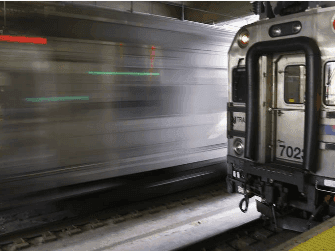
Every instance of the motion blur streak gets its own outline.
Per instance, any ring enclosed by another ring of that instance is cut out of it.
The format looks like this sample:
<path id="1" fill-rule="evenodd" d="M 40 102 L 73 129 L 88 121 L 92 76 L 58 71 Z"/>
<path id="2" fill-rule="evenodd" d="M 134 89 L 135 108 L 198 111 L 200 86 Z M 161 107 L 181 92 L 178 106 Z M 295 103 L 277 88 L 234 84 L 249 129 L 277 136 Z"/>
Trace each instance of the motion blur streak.
<path id="1" fill-rule="evenodd" d="M 71 97 L 57 97 L 41 98 L 26 98 L 27 101 L 34 102 L 41 102 L 45 101 L 49 102 L 54 101 L 63 101 L 80 100 L 89 100 L 89 96 L 75 96 Z"/>
<path id="2" fill-rule="evenodd" d="M 92 75 L 128 75 L 141 76 L 145 76 L 152 75 L 157 76 L 161 74 L 157 73 L 150 73 L 142 72 L 144 73 L 138 72 L 95 72 L 89 71 L 88 73 Z"/>
<path id="3" fill-rule="evenodd" d="M 220 117 L 221 119 L 218 124 L 213 127 L 208 134 L 209 135 L 208 139 L 213 139 L 223 135 L 226 133 L 227 119 L 227 112 L 225 112 L 220 115 Z"/>
<path id="4" fill-rule="evenodd" d="M 47 39 L 38 37 L 30 37 L 18 36 L 2 35 L 4 36 L 0 36 L 0 41 L 12 42 L 25 43 L 42 44 L 47 44 Z"/>
<path id="5" fill-rule="evenodd" d="M 87 15 L 96 14 L 97 20 L 92 16 L 87 19 L 83 12 L 79 18 L 71 14 L 86 11 L 85 7 L 64 12 L 64 7 L 56 8 L 51 17 L 43 14 L 22 14 L 30 22 L 22 22 L 20 18 L 11 17 L 11 24 L 19 32 L 29 31 L 32 36 L 48 38 L 47 45 L 39 46 L 23 43 L 0 43 L 0 163 L 1 209 L 5 200 L 11 203 L 13 197 L 19 198 L 45 190 L 54 189 L 55 194 L 65 187 L 72 190 L 75 185 L 92 183 L 128 175 L 139 175 L 143 172 L 159 172 L 169 182 L 179 173 L 190 172 L 182 175 L 190 180 L 196 170 L 216 165 L 220 168 L 225 159 L 227 138 L 223 130 L 228 97 L 227 53 L 234 34 L 228 33 L 211 26 L 151 16 L 104 10 L 93 12 L 91 8 L 87 8 Z M 207 170 L 197 179 L 202 180 L 211 175 L 211 170 Z M 157 178 L 146 173 L 142 176 L 151 180 Z M 214 133 L 209 139 L 209 133 Z M 144 24 L 139 28 L 138 23 Z"/>

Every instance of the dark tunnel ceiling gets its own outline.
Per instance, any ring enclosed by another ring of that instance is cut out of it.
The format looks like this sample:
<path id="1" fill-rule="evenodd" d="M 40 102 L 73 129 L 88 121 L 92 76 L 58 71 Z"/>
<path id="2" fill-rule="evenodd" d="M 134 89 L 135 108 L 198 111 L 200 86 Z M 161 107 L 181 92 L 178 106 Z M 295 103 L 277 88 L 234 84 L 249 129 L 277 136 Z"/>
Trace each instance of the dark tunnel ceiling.
<path id="1" fill-rule="evenodd" d="M 94 1 L 87 2 L 65 1 L 58 1 L 60 2 L 51 1 L 47 2 L 43 1 L 38 2 L 34 1 L 22 2 L 14 1 L 6 2 L 7 14 L 9 16 L 19 13 L 23 10 L 34 8 L 53 8 L 53 6 L 77 6 L 82 4 L 97 7 L 107 8 L 129 12 L 131 11 L 131 4 L 134 8 L 134 12 L 138 11 L 144 13 L 157 15 L 161 15 L 178 19 L 182 19 L 182 6 L 184 6 L 184 20 L 208 24 L 215 24 L 245 16 L 252 15 L 252 3 L 245 1 L 169 1 L 163 1 L 141 2 L 134 1 L 122 2 L 114 1 L 116 2 Z M 0 17 L 3 13 L 4 2 L 0 2 Z M 143 9 L 139 9 L 137 5 L 147 6 L 147 11 Z M 163 9 L 163 12 L 157 12 L 156 9 Z M 16 9 L 22 9 L 19 11 Z"/>
<path id="2" fill-rule="evenodd" d="M 221 22 L 244 16 L 253 14 L 252 9 L 252 4 L 247 1 L 186 1 L 182 2 L 180 1 L 173 1 L 169 3 L 180 4 L 178 5 L 184 4 L 185 8 L 185 20 L 203 23 L 208 23 L 208 24 Z"/>

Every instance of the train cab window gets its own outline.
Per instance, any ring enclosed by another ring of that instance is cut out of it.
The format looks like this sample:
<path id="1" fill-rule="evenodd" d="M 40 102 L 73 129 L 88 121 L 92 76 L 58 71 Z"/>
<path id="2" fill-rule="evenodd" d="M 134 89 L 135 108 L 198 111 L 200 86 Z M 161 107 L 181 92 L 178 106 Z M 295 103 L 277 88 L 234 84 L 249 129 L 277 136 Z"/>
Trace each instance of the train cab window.
<path id="1" fill-rule="evenodd" d="M 325 82 L 324 101 L 326 105 L 335 105 L 335 77 L 334 79 L 335 71 L 335 62 L 327 62 L 327 63 L 325 67 Z"/>
<path id="2" fill-rule="evenodd" d="M 293 65 L 285 67 L 284 75 L 284 99 L 286 103 L 291 104 L 300 104 L 304 103 L 305 95 L 306 75 L 305 70 L 305 66 L 301 65 Z"/>
<path id="3" fill-rule="evenodd" d="M 233 102 L 240 102 L 244 103 L 246 102 L 247 92 L 247 85 L 246 72 L 245 68 L 237 68 L 233 69 L 233 89 L 232 87 Z"/>

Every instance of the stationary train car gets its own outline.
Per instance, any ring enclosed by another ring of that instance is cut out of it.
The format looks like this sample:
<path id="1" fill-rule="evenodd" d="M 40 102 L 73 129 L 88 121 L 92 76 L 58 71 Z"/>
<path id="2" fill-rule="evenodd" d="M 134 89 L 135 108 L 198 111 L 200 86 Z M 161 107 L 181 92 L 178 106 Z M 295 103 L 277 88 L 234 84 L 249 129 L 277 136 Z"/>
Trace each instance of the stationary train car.
<path id="1" fill-rule="evenodd" d="M 201 24 L 159 17 L 83 7 L 59 6 L 55 5 L 52 12 L 37 8 L 7 9 L 6 28 L 0 42 L 0 155 L 0 209 L 33 197 L 44 191 L 44 199 L 51 193 L 58 198 L 66 195 L 92 191 L 98 187 L 112 187 L 114 183 L 110 179 L 142 173 L 141 179 L 150 178 L 152 187 L 215 174 L 219 164 L 222 171 L 226 153 L 226 136 L 227 68 L 226 55 L 234 34 Z M 155 183 L 154 174 L 148 172 L 162 169 L 167 175 Z M 172 174 L 180 173 L 180 177 Z"/>
<path id="2" fill-rule="evenodd" d="M 229 51 L 229 96 L 227 121 L 228 149 L 227 163 L 228 167 L 227 185 L 230 192 L 237 192 L 245 195 L 239 206 L 244 213 L 247 209 L 249 198 L 256 195 L 263 199 L 257 202 L 257 209 L 279 227 L 304 231 L 314 224 L 335 215 L 334 195 L 335 191 L 335 132 L 334 128 L 335 108 L 335 52 L 334 48 L 335 28 L 335 7 L 322 8 L 328 2 L 276 2 L 257 2 L 255 6 L 262 19 L 256 23 L 243 27 L 236 35 Z"/>

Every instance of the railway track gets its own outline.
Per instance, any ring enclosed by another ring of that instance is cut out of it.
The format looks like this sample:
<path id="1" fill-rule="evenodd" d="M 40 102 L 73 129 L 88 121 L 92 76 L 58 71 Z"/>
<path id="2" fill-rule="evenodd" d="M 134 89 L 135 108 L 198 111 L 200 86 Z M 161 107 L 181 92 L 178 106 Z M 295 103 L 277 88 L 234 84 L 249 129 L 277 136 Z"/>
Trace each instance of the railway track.
<path id="1" fill-rule="evenodd" d="M 209 219 L 223 213 L 225 209 L 217 203 L 233 195 L 227 194 L 224 183 L 218 183 L 157 198 L 121 206 L 95 207 L 93 202 L 98 199 L 93 195 L 74 201 L 68 201 L 56 204 L 48 204 L 49 214 L 39 214 L 37 209 L 34 214 L 23 210 L 15 212 L 11 215 L 2 216 L 2 227 L 6 229 L 21 229 L 17 231 L 3 233 L 0 237 L 0 250 L 4 251 L 27 250 L 68 250 L 74 250 L 71 245 L 76 245 L 94 235 L 98 236 L 108 231 L 113 232 L 115 241 L 98 250 L 130 250 L 131 244 L 148 239 L 160 238 L 168 232 L 178 232 L 182 228 L 192 226 L 196 229 L 197 225 L 202 226 L 207 224 L 209 228 L 213 225 Z M 191 245 L 183 243 L 165 248 L 165 250 L 171 250 L 178 246 L 178 250 L 224 251 L 241 250 L 267 250 L 299 234 L 292 231 L 275 231 L 268 228 L 258 217 L 252 216 L 251 221 L 247 218 L 244 223 L 240 223 L 232 228 L 197 242 L 190 240 Z M 143 232 L 132 232 L 133 225 L 140 224 L 151 224 L 148 222 L 157 222 L 160 227 L 149 227 L 147 232 L 142 225 Z M 183 215 L 189 215 L 189 218 L 178 221 L 169 220 L 169 214 L 173 215 L 171 219 L 186 216 L 178 216 L 178 211 L 183 211 Z M 126 239 L 115 234 L 129 228 Z M 239 198 L 234 195 L 234 201 L 226 202 L 234 207 Z M 210 210 L 201 210 L 204 205 L 211 203 Z M 163 218 L 167 218 L 167 223 L 159 223 Z M 84 210 L 88 205 L 92 205 L 91 210 Z M 230 218 L 239 211 L 236 210 L 230 214 Z M 242 216 L 248 217 L 247 213 Z M 88 250 L 94 250 L 88 248 L 84 247 Z"/>
<path id="2" fill-rule="evenodd" d="M 210 185 L 173 194 L 157 198 L 118 206 L 108 205 L 108 199 L 105 205 L 97 203 L 98 199 L 108 198 L 109 193 L 96 194 L 71 200 L 66 200 L 54 203 L 42 204 L 38 205 L 32 209 L 21 208 L 14 211 L 4 212 L 0 215 L 1 228 L 0 237 L 0 250 L 19 250 L 25 248 L 34 247 L 52 241 L 56 241 L 66 237 L 75 235 L 93 229 L 108 225 L 116 225 L 123 222 L 139 218 L 149 214 L 150 215 L 163 211 L 169 210 L 190 204 L 195 201 L 200 201 L 226 194 L 225 193 L 224 183 L 217 183 Z"/>
<path id="3" fill-rule="evenodd" d="M 264 224 L 263 220 L 258 219 L 248 223 L 231 230 L 218 235 L 201 242 L 197 243 L 178 249 L 178 251 L 194 250 L 195 251 L 238 251 L 265 251 L 275 247 L 300 234 L 301 233 L 295 231 L 278 229 L 276 230 L 270 228 L 270 226 Z"/>

